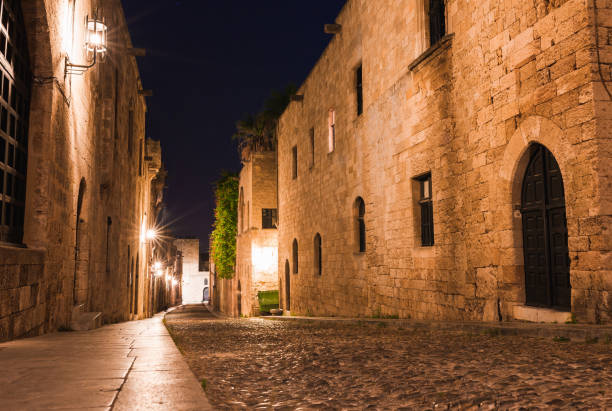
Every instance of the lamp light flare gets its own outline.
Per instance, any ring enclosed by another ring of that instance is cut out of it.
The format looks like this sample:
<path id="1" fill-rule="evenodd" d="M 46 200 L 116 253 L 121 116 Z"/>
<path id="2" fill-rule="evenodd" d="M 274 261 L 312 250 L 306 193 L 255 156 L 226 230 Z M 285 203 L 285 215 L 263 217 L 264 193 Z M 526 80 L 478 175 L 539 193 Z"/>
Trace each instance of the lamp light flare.
<path id="1" fill-rule="evenodd" d="M 158 262 L 155 262 L 153 266 L 154 270 L 156 270 L 156 271 L 161 269 L 162 267 L 162 266 L 161 262 L 157 261 Z"/>
<path id="2" fill-rule="evenodd" d="M 157 234 L 156 230 L 152 229 L 148 229 L 145 236 L 147 240 L 153 240 L 157 238 Z"/>
<path id="3" fill-rule="evenodd" d="M 162 277 L 164 274 L 163 270 L 159 269 L 158 268 L 155 272 L 155 276 L 158 277 Z"/>
<path id="4" fill-rule="evenodd" d="M 178 280 L 177 279 L 173 279 L 172 281 L 172 285 L 175 286 L 178 284 Z"/>

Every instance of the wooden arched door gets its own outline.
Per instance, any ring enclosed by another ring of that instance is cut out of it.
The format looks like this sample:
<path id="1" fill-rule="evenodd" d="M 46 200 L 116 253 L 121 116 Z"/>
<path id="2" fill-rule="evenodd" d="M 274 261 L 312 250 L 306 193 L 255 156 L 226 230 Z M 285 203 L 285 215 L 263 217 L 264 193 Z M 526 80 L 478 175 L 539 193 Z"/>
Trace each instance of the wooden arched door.
<path id="1" fill-rule="evenodd" d="M 529 149 L 530 160 L 523 180 L 521 209 L 522 217 L 525 272 L 526 301 L 527 305 L 547 306 L 567 310 L 571 310 L 571 294 L 567 223 L 563 180 L 559 166 L 551 152 L 542 145 L 536 144 Z"/>
<path id="2" fill-rule="evenodd" d="M 288 260 L 286 260 L 285 267 L 285 309 L 286 311 L 290 311 L 290 290 L 291 274 L 290 265 Z"/>

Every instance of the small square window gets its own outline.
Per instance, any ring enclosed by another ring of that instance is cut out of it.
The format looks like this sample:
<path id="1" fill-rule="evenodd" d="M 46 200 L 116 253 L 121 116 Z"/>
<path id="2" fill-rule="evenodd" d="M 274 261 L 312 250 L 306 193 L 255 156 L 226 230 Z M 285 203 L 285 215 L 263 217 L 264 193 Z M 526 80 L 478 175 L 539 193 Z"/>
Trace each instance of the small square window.
<path id="1" fill-rule="evenodd" d="M 262 228 L 265 229 L 273 229 L 277 228 L 277 209 L 262 209 Z"/>

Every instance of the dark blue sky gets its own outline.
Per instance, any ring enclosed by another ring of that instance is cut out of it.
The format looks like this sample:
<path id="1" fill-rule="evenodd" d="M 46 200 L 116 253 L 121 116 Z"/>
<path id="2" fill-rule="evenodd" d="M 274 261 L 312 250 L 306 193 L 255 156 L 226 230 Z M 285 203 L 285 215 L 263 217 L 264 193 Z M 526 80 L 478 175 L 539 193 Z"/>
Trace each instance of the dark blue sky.
<path id="1" fill-rule="evenodd" d="M 214 208 L 213 183 L 224 169 L 238 171 L 240 165 L 235 145 L 231 140 L 236 121 L 248 113 L 258 111 L 269 93 L 290 83 L 301 84 L 330 40 L 330 36 L 323 33 L 324 23 L 332 23 L 346 0 L 122 0 L 134 45 L 147 49 L 147 57 L 139 59 L 144 88 L 154 90 L 154 97 L 148 98 L 147 137 L 161 140 L 164 162 L 169 174 L 166 193 L 166 219 L 180 219 L 171 226 L 176 235 L 192 235 L 200 237 L 203 249 L 205 249 L 213 221 Z"/>

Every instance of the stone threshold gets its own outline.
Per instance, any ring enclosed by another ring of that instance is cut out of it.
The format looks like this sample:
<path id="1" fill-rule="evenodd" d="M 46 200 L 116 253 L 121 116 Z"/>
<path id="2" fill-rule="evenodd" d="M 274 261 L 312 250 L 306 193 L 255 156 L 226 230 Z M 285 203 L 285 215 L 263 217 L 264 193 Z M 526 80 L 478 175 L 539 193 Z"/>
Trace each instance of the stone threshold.
<path id="1" fill-rule="evenodd" d="M 572 322 L 572 312 L 565 312 L 548 308 L 535 307 L 522 305 L 518 305 L 513 307 L 513 316 L 515 320 L 525 321 L 537 323 L 553 323 L 564 324 L 568 322 Z"/>
<path id="2" fill-rule="evenodd" d="M 519 322 L 520 321 L 506 322 L 449 321 L 434 321 L 398 319 L 353 318 L 341 317 L 314 317 L 292 316 L 271 316 L 267 317 L 256 317 L 270 321 L 297 321 L 320 322 L 340 322 L 357 325 L 365 323 L 384 323 L 388 326 L 400 327 L 412 330 L 434 330 L 457 331 L 476 334 L 522 336 L 542 338 L 562 338 L 574 341 L 586 341 L 591 342 L 596 340 L 604 342 L 612 342 L 612 325 L 549 323 Z"/>

